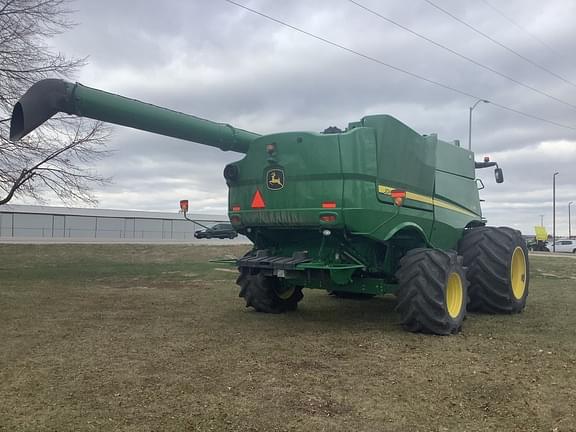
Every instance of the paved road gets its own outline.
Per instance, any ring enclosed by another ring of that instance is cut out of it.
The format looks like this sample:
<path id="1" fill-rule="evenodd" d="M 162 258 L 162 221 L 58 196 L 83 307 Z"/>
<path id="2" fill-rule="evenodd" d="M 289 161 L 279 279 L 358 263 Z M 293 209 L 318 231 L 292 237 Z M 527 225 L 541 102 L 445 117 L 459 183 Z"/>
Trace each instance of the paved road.
<path id="1" fill-rule="evenodd" d="M 567 258 L 576 259 L 576 254 L 568 253 L 562 253 L 542 252 L 529 252 L 530 257 L 531 256 L 541 256 L 557 258 L 559 257 L 562 258 L 562 257 Z"/>

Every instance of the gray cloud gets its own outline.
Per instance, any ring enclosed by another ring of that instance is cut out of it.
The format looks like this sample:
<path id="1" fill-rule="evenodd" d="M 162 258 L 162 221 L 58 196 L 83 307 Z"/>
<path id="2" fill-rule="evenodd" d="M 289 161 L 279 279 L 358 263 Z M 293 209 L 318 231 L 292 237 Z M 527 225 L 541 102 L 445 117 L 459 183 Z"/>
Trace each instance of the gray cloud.
<path id="1" fill-rule="evenodd" d="M 395 72 L 265 20 L 222 1 L 172 1 L 160 5 L 155 1 L 124 2 L 79 0 L 76 4 L 78 27 L 54 41 L 55 48 L 70 55 L 89 56 L 89 64 L 77 79 L 85 84 L 262 133 L 302 129 L 318 131 L 330 125 L 343 126 L 367 114 L 390 113 L 423 134 L 437 132 L 445 140 L 459 139 L 466 146 L 468 131 L 468 108 L 474 100 Z M 245 4 L 381 60 L 513 108 L 576 127 L 575 110 L 516 85 L 433 46 L 341 0 L 275 2 L 270 0 L 244 0 Z M 514 225 L 529 233 L 541 213 L 551 218 L 551 174 L 559 170 L 559 206 L 575 199 L 576 155 L 571 149 L 576 139 L 576 133 L 483 104 L 474 111 L 473 143 L 479 159 L 484 153 L 500 159 L 507 178 L 503 185 L 494 185 L 491 171 L 479 173 L 488 187 L 481 193 L 486 200 L 485 213 L 492 223 Z M 190 197 L 192 211 L 225 212 L 227 190 L 220 173 L 226 163 L 243 156 L 127 129 L 116 128 L 111 145 L 116 149 L 115 155 L 97 167 L 104 174 L 114 176 L 115 184 L 98 192 L 101 207 L 173 210 L 179 198 Z M 575 51 L 576 29 L 572 24 L 576 4 L 569 0 L 544 2 L 514 0 L 497 6 L 557 51 L 551 52 L 480 2 L 476 3 L 437 0 L 438 4 L 490 35 L 563 76 L 576 82 L 576 66 L 570 53 Z M 530 65 L 464 27 L 421 0 L 406 2 L 363 0 L 365 5 L 451 48 L 523 82 L 576 105 L 576 88 Z M 563 210 L 559 212 L 559 221 L 564 222 Z M 573 144 L 554 145 L 562 140 Z"/>

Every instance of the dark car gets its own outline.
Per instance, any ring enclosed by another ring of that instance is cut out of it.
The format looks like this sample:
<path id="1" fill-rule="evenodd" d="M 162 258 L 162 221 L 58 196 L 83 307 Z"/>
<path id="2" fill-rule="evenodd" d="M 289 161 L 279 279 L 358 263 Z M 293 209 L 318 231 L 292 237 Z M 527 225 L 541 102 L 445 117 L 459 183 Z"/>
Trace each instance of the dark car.
<path id="1" fill-rule="evenodd" d="M 195 238 L 200 239 L 205 239 L 216 238 L 223 239 L 227 238 L 232 239 L 237 237 L 238 233 L 234 229 L 231 224 L 225 223 L 217 224 L 209 228 L 202 230 L 196 231 L 194 234 Z"/>

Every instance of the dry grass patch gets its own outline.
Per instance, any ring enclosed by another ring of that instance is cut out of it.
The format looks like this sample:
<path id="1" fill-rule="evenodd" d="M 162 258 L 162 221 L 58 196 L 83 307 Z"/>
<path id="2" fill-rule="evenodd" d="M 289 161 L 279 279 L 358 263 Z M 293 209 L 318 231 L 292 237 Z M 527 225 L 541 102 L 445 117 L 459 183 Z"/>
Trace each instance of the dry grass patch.
<path id="1" fill-rule="evenodd" d="M 236 275 L 208 259 L 228 254 L 241 255 L 246 246 L 51 245 L 47 246 L 0 245 L 0 431 L 159 431 L 204 430 L 259 431 L 408 430 L 413 431 L 576 430 L 576 375 L 573 371 L 576 363 L 576 283 L 576 260 L 533 257 L 531 293 L 525 313 L 513 316 L 470 315 L 460 336 L 434 337 L 406 333 L 400 330 L 392 296 L 365 300 L 347 300 L 328 297 L 324 292 L 307 290 L 298 312 L 281 315 L 263 315 L 244 308 L 234 283 Z"/>

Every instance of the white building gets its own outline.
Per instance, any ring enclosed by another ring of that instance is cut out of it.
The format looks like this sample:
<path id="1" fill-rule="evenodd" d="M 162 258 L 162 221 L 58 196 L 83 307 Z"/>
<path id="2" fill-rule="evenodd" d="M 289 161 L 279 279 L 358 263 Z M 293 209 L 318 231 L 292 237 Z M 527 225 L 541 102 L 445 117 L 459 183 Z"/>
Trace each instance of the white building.
<path id="1" fill-rule="evenodd" d="M 181 213 L 171 213 L 82 208 L 17 205 L 1 205 L 0 210 L 0 242 L 50 241 L 67 242 L 196 242 L 201 243 L 214 242 L 237 243 L 250 241 L 242 236 L 232 240 L 198 240 L 194 238 L 194 231 L 203 229 L 202 225 L 210 226 L 220 222 L 228 222 L 227 215 L 188 214 L 196 223 L 185 220 Z"/>

